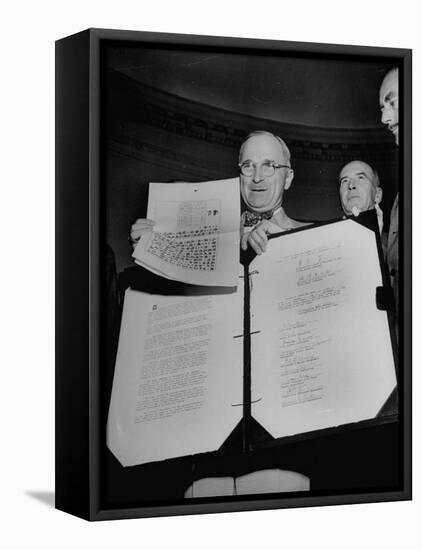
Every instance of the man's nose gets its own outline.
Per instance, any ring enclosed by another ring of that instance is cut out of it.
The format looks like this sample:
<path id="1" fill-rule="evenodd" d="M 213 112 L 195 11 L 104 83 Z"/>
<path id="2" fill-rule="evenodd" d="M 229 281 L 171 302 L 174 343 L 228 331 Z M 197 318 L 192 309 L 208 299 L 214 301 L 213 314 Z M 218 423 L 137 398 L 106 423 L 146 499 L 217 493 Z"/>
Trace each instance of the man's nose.
<path id="1" fill-rule="evenodd" d="M 255 165 L 254 168 L 253 178 L 253 182 L 261 182 L 263 179 L 263 172 L 262 174 L 263 167 L 259 165 Z"/>
<path id="2" fill-rule="evenodd" d="M 348 185 L 348 189 L 351 190 L 352 190 L 356 189 L 356 185 L 354 181 L 352 180 L 351 180 Z"/>
<path id="3" fill-rule="evenodd" d="M 390 109 L 387 107 L 385 107 L 382 112 L 381 121 L 384 124 L 388 124 L 391 120 L 391 109 Z"/>

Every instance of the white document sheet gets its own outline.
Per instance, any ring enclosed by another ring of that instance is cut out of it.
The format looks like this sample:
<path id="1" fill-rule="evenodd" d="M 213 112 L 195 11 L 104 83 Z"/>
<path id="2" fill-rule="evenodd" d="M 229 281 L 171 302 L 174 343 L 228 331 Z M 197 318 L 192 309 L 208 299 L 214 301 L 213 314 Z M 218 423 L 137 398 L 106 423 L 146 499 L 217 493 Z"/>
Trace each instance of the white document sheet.
<path id="1" fill-rule="evenodd" d="M 296 472 L 274 468 L 275 469 L 258 470 L 236 478 L 230 477 L 211 477 L 198 480 L 191 484 L 185 492 L 185 498 L 195 498 L 221 496 L 231 496 L 287 492 L 310 491 L 310 481 L 308 477 Z"/>
<path id="2" fill-rule="evenodd" d="M 353 221 L 347 220 L 271 239 L 266 252 L 254 260 L 250 268 L 252 282 L 251 303 L 251 338 L 252 394 L 252 415 L 275 437 L 281 437 L 373 418 L 378 412 L 396 384 L 392 349 L 386 313 L 376 308 L 376 287 L 382 285 L 382 281 L 374 233 Z"/>
<path id="3" fill-rule="evenodd" d="M 243 280 L 239 280 L 237 293 L 189 297 L 154 295 L 132 290 L 126 291 L 107 428 L 107 445 L 124 467 L 192 454 L 217 450 L 242 418 L 243 378 L 242 338 L 238 337 L 243 331 Z"/>
<path id="4" fill-rule="evenodd" d="M 235 485 L 236 494 L 240 495 L 272 493 L 289 492 L 306 491 L 310 491 L 310 481 L 308 477 L 296 472 L 274 468 L 274 469 L 259 470 L 236 478 Z"/>
<path id="5" fill-rule="evenodd" d="M 235 495 L 235 482 L 233 477 L 211 477 L 207 478 L 203 478 L 194 482 L 185 492 L 184 497 L 187 498 L 201 498 L 208 497 L 231 496 Z"/>
<path id="6" fill-rule="evenodd" d="M 142 236 L 133 254 L 136 263 L 164 277 L 192 284 L 211 286 L 237 286 L 239 255 L 240 201 L 239 178 L 233 179 L 195 183 L 150 183 L 147 217 L 156 222 L 153 231 Z"/>

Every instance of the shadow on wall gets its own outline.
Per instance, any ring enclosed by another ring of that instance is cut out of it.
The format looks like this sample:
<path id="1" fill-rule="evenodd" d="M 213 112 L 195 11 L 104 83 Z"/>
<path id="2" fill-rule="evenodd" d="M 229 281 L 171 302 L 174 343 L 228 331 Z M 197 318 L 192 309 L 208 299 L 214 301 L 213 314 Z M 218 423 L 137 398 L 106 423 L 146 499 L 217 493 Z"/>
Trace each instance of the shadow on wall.
<path id="1" fill-rule="evenodd" d="M 30 497 L 34 499 L 51 508 L 54 508 L 55 504 L 55 493 L 51 491 L 27 491 L 25 494 Z"/>

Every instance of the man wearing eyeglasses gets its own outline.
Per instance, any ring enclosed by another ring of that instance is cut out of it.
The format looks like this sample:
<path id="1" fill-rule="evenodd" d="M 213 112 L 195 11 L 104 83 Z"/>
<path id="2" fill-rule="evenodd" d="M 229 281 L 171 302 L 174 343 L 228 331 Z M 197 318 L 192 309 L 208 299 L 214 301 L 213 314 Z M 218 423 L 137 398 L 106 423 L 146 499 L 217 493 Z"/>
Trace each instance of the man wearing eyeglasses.
<path id="1" fill-rule="evenodd" d="M 282 206 L 284 193 L 291 185 L 294 175 L 290 162 L 290 152 L 282 139 L 269 132 L 263 131 L 253 131 L 246 139 L 241 146 L 239 156 L 240 180 L 241 194 L 247 209 L 242 213 L 241 246 L 244 251 L 250 246 L 258 254 L 262 254 L 266 249 L 269 234 L 292 230 L 307 224 L 288 217 Z"/>
<path id="2" fill-rule="evenodd" d="M 267 235 L 290 230 L 307 224 L 289 218 L 282 207 L 283 194 L 290 186 L 294 177 L 294 173 L 290 165 L 290 152 L 282 139 L 269 132 L 263 131 L 255 131 L 249 134 L 241 146 L 239 154 L 240 181 L 241 195 L 246 207 L 241 219 L 241 246 L 244 251 L 250 246 L 257 254 L 262 254 L 266 249 L 268 239 Z M 152 230 L 154 222 L 147 219 L 138 219 L 131 227 L 130 240 L 134 248 L 144 232 Z"/>

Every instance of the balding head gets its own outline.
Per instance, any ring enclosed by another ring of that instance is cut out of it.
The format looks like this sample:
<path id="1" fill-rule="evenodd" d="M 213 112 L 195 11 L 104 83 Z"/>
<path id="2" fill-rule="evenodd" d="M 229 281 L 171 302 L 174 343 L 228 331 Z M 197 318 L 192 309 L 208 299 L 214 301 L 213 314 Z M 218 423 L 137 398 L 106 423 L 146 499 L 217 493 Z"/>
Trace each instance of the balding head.
<path id="1" fill-rule="evenodd" d="M 351 215 L 354 207 L 360 212 L 373 209 L 382 199 L 382 190 L 379 184 L 379 178 L 377 172 L 369 165 L 362 161 L 357 160 L 349 163 L 344 166 L 339 175 L 340 193 L 340 199 L 343 210 L 347 215 Z"/>
<path id="2" fill-rule="evenodd" d="M 381 120 L 383 124 L 385 124 L 394 136 L 397 146 L 399 143 L 399 75 L 398 68 L 393 68 L 388 72 L 384 78 L 380 88 L 379 97 L 381 113 Z"/>
<path id="3" fill-rule="evenodd" d="M 240 148 L 239 159 L 241 190 L 242 198 L 250 210 L 257 212 L 264 212 L 276 209 L 282 204 L 284 191 L 290 187 L 294 174 L 290 166 L 290 152 L 282 139 L 267 131 L 255 131 L 248 135 Z"/>

